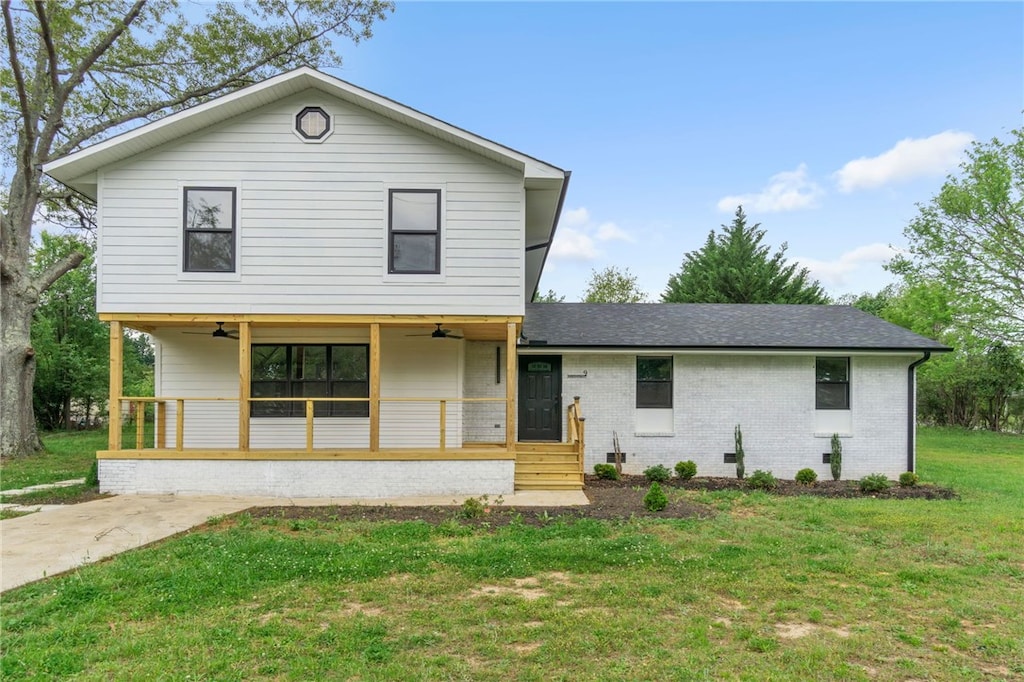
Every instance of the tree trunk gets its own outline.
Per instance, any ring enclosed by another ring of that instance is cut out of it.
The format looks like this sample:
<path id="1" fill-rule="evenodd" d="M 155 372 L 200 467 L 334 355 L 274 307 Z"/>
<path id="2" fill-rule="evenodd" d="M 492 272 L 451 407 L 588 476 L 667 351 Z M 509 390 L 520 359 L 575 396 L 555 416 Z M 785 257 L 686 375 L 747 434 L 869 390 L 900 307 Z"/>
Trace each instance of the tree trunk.
<path id="1" fill-rule="evenodd" d="M 3 380 L 0 384 L 0 456 L 17 456 L 31 454 L 43 449 L 36 428 L 33 405 L 33 385 L 36 367 L 34 350 L 31 345 L 30 327 L 38 298 L 6 281 L 0 311 L 0 357 L 2 361 Z"/>

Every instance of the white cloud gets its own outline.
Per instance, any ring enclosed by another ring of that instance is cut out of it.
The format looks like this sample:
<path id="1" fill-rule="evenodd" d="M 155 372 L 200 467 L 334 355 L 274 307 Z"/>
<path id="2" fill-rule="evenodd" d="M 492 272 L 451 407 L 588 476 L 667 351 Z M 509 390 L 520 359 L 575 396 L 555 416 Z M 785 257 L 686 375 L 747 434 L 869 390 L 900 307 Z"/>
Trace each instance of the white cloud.
<path id="1" fill-rule="evenodd" d="M 802 257 L 795 257 L 802 267 L 808 268 L 811 276 L 825 285 L 834 286 L 842 286 L 846 284 L 848 277 L 866 266 L 881 265 L 887 263 L 900 252 L 888 245 L 880 243 L 874 243 L 862 246 L 842 254 L 837 260 L 825 261 Z"/>
<path id="2" fill-rule="evenodd" d="M 611 221 L 595 225 L 587 208 L 581 207 L 564 210 L 551 247 L 550 255 L 555 259 L 586 261 L 596 260 L 603 255 L 597 247 L 597 242 L 623 241 L 630 242 L 636 241 L 628 232 Z"/>
<path id="3" fill-rule="evenodd" d="M 948 130 L 926 138 L 908 138 L 900 141 L 890 149 L 875 157 L 862 157 L 847 163 L 832 175 L 840 191 L 846 193 L 861 189 L 868 189 L 895 182 L 907 181 L 919 177 L 942 176 L 957 165 L 965 148 L 975 137 L 970 133 Z"/>
<path id="4" fill-rule="evenodd" d="M 550 254 L 554 259 L 581 260 L 587 261 L 596 259 L 599 255 L 595 247 L 593 239 L 579 230 L 566 226 L 561 226 L 557 231 L 551 247 Z"/>
<path id="5" fill-rule="evenodd" d="M 721 212 L 733 212 L 739 204 L 749 213 L 765 213 L 791 211 L 815 207 L 817 198 L 823 194 L 821 187 L 807 177 L 807 165 L 802 163 L 795 170 L 781 172 L 772 176 L 764 189 L 757 193 L 725 196 L 716 205 Z"/>
<path id="6" fill-rule="evenodd" d="M 596 238 L 600 241 L 620 241 L 635 242 L 634 238 L 613 222 L 606 222 L 598 226 L 596 233 Z"/>

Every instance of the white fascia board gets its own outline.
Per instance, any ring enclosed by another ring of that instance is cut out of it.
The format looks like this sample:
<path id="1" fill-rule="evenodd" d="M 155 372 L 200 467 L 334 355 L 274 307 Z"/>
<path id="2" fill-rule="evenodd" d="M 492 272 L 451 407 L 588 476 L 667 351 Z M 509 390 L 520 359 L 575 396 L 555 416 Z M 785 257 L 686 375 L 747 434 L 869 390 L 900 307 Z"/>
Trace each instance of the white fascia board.
<path id="1" fill-rule="evenodd" d="M 232 117 L 236 116 L 309 88 L 315 88 L 390 119 L 467 149 L 524 173 L 524 178 L 554 179 L 564 177 L 564 171 L 544 162 L 452 125 L 394 101 L 308 67 L 301 67 L 149 123 L 44 164 L 43 171 L 66 184 L 88 173 Z"/>
<path id="2" fill-rule="evenodd" d="M 840 357 L 866 355 L 874 356 L 919 357 L 922 351 L 894 351 L 890 350 L 874 351 L 867 349 L 852 349 L 846 350 L 826 349 L 732 349 L 728 348 L 714 349 L 694 349 L 665 347 L 603 348 L 559 346 L 525 346 L 521 345 L 516 347 L 518 355 L 550 355 L 554 354 L 565 355 L 573 354 L 588 355 L 629 355 L 652 356 L 679 355 L 790 355 L 835 356 Z"/>

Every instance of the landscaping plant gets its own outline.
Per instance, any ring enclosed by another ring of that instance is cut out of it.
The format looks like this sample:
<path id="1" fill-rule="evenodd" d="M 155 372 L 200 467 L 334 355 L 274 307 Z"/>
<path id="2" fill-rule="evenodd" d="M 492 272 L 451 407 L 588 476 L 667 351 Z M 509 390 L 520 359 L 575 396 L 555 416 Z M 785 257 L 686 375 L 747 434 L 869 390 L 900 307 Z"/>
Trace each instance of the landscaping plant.
<path id="1" fill-rule="evenodd" d="M 838 433 L 834 433 L 831 439 L 831 450 L 830 463 L 831 473 L 834 481 L 839 481 L 841 476 L 842 456 L 842 445 Z"/>
<path id="2" fill-rule="evenodd" d="M 868 493 L 882 492 L 889 489 L 892 484 L 884 474 L 877 473 L 870 474 L 860 479 L 859 486 L 861 492 Z"/>
<path id="3" fill-rule="evenodd" d="M 594 465 L 594 473 L 598 478 L 608 480 L 619 480 L 619 472 L 615 465 L 611 464 L 598 463 Z"/>
<path id="4" fill-rule="evenodd" d="M 798 483 L 809 486 L 814 485 L 817 479 L 817 474 L 812 468 L 804 468 L 797 472 L 795 479 Z"/>
<path id="5" fill-rule="evenodd" d="M 774 490 L 777 486 L 777 480 L 771 472 L 772 471 L 755 470 L 748 480 L 748 484 L 754 489 L 767 490 Z"/>
<path id="6" fill-rule="evenodd" d="M 644 475 L 648 481 L 659 483 L 668 481 L 671 476 L 671 471 L 664 465 L 658 464 L 644 469 Z"/>
<path id="7" fill-rule="evenodd" d="M 658 482 L 653 482 L 643 501 L 646 509 L 652 512 L 658 512 L 663 510 L 668 506 L 668 501 L 666 496 Z"/>
<path id="8" fill-rule="evenodd" d="M 736 467 L 736 474 L 738 479 L 743 479 L 745 474 L 744 459 L 744 455 L 741 426 L 737 424 L 734 431 Z"/>
<path id="9" fill-rule="evenodd" d="M 919 481 L 919 477 L 916 473 L 907 471 L 899 475 L 899 485 L 902 487 L 915 487 Z"/>
<path id="10" fill-rule="evenodd" d="M 691 479 L 697 474 L 697 465 L 691 459 L 686 461 L 681 461 L 676 463 L 674 468 L 678 477 L 685 481 Z"/>

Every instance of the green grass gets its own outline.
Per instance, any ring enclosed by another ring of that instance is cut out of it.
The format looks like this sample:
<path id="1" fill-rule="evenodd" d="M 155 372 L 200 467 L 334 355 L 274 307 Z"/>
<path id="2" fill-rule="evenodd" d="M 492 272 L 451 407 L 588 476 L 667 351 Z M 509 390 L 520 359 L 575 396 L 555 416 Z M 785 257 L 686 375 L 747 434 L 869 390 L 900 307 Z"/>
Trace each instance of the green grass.
<path id="1" fill-rule="evenodd" d="M 46 451 L 31 456 L 5 459 L 0 464 L 0 490 L 19 489 L 28 486 L 85 477 L 95 459 L 97 450 L 106 450 L 108 446 L 107 430 L 43 432 L 40 436 Z M 136 438 L 135 424 L 126 424 L 123 429 L 122 442 L 126 448 L 134 447 Z M 152 421 L 145 424 L 147 442 L 152 443 Z"/>
<path id="2" fill-rule="evenodd" d="M 340 522 L 236 517 L 141 550 L 3 595 L 2 679 L 395 680 L 574 680 L 1009 679 L 1024 676 L 1024 558 L 1021 504 L 1024 487 L 1024 438 L 921 429 L 919 453 L 921 480 L 955 487 L 963 497 L 956 501 L 782 498 L 766 494 L 670 492 L 711 503 L 722 512 L 712 520 L 553 523 L 541 528 L 514 525 L 491 532 L 449 524 Z"/>

